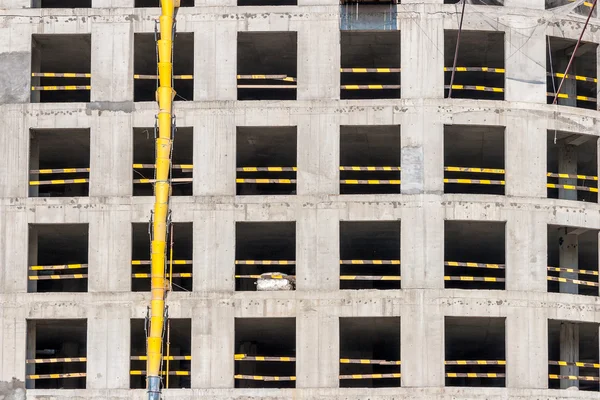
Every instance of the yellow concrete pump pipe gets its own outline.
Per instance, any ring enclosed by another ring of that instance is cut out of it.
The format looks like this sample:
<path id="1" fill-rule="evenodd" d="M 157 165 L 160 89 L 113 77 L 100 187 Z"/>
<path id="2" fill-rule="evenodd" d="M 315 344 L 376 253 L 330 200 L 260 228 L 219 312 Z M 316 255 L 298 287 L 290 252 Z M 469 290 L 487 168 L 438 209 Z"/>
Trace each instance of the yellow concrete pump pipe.
<path id="1" fill-rule="evenodd" d="M 170 186 L 170 176 L 172 129 L 172 106 L 175 93 L 172 87 L 172 76 L 173 70 L 172 61 L 173 35 L 175 7 L 179 6 L 179 0 L 161 0 L 160 37 L 157 42 L 158 56 L 159 87 L 157 91 L 157 99 L 159 108 L 158 117 L 158 135 L 156 139 L 156 180 L 154 185 L 155 199 L 154 210 L 153 233 L 151 245 L 151 292 L 150 325 L 149 334 L 147 340 L 147 391 L 149 400 L 161 400 L 161 378 L 162 346 L 165 318 L 165 300 L 167 289 L 165 279 L 167 228 L 167 217 L 169 208 Z"/>

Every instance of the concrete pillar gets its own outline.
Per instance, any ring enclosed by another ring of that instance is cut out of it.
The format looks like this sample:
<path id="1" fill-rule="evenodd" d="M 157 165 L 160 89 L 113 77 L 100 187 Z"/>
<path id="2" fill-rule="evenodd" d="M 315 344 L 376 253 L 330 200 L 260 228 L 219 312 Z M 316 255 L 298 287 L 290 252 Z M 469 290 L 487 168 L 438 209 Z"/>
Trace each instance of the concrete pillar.
<path id="1" fill-rule="evenodd" d="M 31 127 L 26 125 L 26 118 L 21 117 L 19 112 L 13 111 L 8 111 L 0 113 L 0 125 L 7 134 L 0 135 L 0 198 L 19 198 L 27 196 L 29 187 L 28 180 L 29 157 L 28 153 L 29 145 L 29 128 Z M 0 37 L 3 34 L 0 28 Z M 3 102 L 0 97 L 0 104 Z"/>
<path id="2" fill-rule="evenodd" d="M 579 324 L 567 322 L 562 322 L 560 328 L 560 361 L 575 362 L 579 361 Z M 579 375 L 579 367 L 575 366 L 560 366 L 560 375 Z M 561 390 L 573 387 L 579 388 L 579 380 L 568 380 L 564 379 L 560 381 Z"/>
<path id="3" fill-rule="evenodd" d="M 548 329 L 547 316 L 539 310 L 518 307 L 509 309 L 509 313 L 506 319 L 506 388 L 539 389 L 546 389 L 548 382 L 548 339 L 547 335 Z"/>
<path id="4" fill-rule="evenodd" d="M 0 262 L 6 266 L 10 266 L 10 268 L 0 268 L 0 293 L 26 293 L 28 286 L 28 255 L 29 231 L 27 210 L 15 210 L 0 213 L 0 248 L 8 249 L 0 252 Z M 37 254 L 37 245 L 36 248 L 31 250 Z"/>
<path id="5" fill-rule="evenodd" d="M 31 43 L 31 72 L 47 72 L 45 71 L 41 71 L 41 52 L 40 48 L 36 45 L 36 41 L 32 39 Z M 30 103 L 39 103 L 40 99 L 41 91 L 29 91 L 30 95 Z M 30 77 L 30 86 L 39 86 L 41 82 L 41 77 Z"/>
<path id="6" fill-rule="evenodd" d="M 557 102 L 560 105 L 571 106 L 575 107 L 577 104 L 576 95 L 577 97 L 577 81 L 574 79 L 565 79 L 562 87 L 560 93 L 568 95 L 568 98 L 559 98 Z M 565 51 L 559 54 L 560 58 L 557 60 L 553 60 L 555 67 L 554 73 L 564 73 L 570 60 L 571 55 Z M 569 71 L 569 74 L 575 74 L 577 61 L 575 57 Z M 556 91 L 558 87 L 562 78 L 556 78 Z"/>
<path id="7" fill-rule="evenodd" d="M 0 29 L 0 36 L 3 40 L 0 44 L 0 70 L 5 71 L 0 76 L 0 104 L 10 104 L 29 103 L 31 92 L 30 88 L 31 76 L 31 34 L 34 24 L 11 24 L 10 26 L 6 25 Z M 29 0 L 0 0 L 0 9 L 6 8 L 9 9 L 29 8 Z"/>
<path id="8" fill-rule="evenodd" d="M 304 308 L 297 314 L 296 323 L 297 340 L 296 347 L 297 351 L 296 356 L 296 388 L 337 388 L 339 384 L 339 321 L 337 316 L 329 315 L 327 307 L 320 307 L 317 301 L 307 300 Z"/>
<path id="9" fill-rule="evenodd" d="M 559 268 L 567 268 L 578 269 L 578 236 L 575 234 L 569 234 L 567 231 L 568 228 L 561 228 L 560 244 L 559 249 Z M 564 283 L 560 282 L 560 293 L 578 294 L 578 285 L 570 282 Z M 560 277 L 570 279 L 578 279 L 578 273 L 560 272 Z"/>
<path id="10" fill-rule="evenodd" d="M 124 23 L 98 23 L 92 24 L 91 37 L 92 35 L 91 52 L 91 102 L 133 102 L 133 43 L 134 39 L 133 26 L 129 21 Z M 134 104 L 126 103 L 119 105 L 113 104 L 109 109 L 131 112 Z"/>
<path id="11" fill-rule="evenodd" d="M 31 0 L 0 0 L 0 9 L 22 9 L 29 8 Z"/>
<path id="12" fill-rule="evenodd" d="M 9 382 L 15 379 L 20 383 L 24 384 L 27 367 L 24 359 L 29 358 L 27 342 L 28 338 L 27 329 L 27 321 L 21 307 L 17 306 L 6 306 L 0 308 L 0 381 L 5 382 Z"/>
<path id="13" fill-rule="evenodd" d="M 558 173 L 565 174 L 577 174 L 577 147 L 572 145 L 566 144 L 564 140 L 558 143 Z M 573 190 L 559 189 L 559 199 L 577 200 L 577 191 Z M 559 184 L 564 185 L 577 185 L 577 178 L 559 178 Z"/>
<path id="14" fill-rule="evenodd" d="M 26 359 L 33 359 L 37 358 L 36 355 L 36 321 L 32 320 L 27 323 L 26 342 Z M 26 364 L 26 375 L 31 375 L 35 373 L 36 364 Z M 35 389 L 35 380 L 26 380 L 26 389 Z"/>

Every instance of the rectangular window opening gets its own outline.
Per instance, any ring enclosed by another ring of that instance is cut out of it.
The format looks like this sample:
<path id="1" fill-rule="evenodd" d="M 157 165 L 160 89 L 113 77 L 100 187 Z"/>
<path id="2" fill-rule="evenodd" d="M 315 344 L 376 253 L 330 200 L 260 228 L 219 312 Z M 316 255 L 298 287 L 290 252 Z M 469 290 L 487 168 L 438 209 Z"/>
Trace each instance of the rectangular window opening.
<path id="1" fill-rule="evenodd" d="M 446 387 L 452 386 L 467 387 L 506 387 L 506 355 L 505 318 L 479 317 L 445 317 L 445 365 Z"/>
<path id="2" fill-rule="evenodd" d="M 347 30 L 357 30 L 361 31 L 378 30 L 383 30 L 394 31 L 398 29 L 397 20 L 397 4 L 401 4 L 401 0 L 340 0 L 340 28 L 342 31 Z"/>
<path id="3" fill-rule="evenodd" d="M 342 221 L 340 225 L 340 289 L 377 289 L 381 290 L 401 288 L 400 265 L 400 221 Z"/>
<path id="4" fill-rule="evenodd" d="M 557 101 L 558 105 L 569 106 L 597 110 L 596 88 L 597 68 L 597 43 L 581 42 L 579 47 L 560 91 Z M 547 104 L 553 104 L 556 93 L 559 87 L 576 45 L 576 40 L 553 37 L 548 37 L 546 42 L 547 88 Z"/>
<path id="5" fill-rule="evenodd" d="M 297 163 L 297 127 L 238 127 L 236 139 L 236 195 L 296 195 Z"/>
<path id="6" fill-rule="evenodd" d="M 91 8 L 91 0 L 32 0 L 31 7 L 34 8 Z"/>
<path id="7" fill-rule="evenodd" d="M 378 126 L 368 126 L 341 126 L 340 131 L 340 194 L 395 194 L 400 193 L 400 170 L 401 152 L 400 125 Z"/>
<path id="8" fill-rule="evenodd" d="M 445 226 L 444 254 L 445 288 L 449 289 L 494 290 L 505 290 L 505 222 L 485 221 L 452 221 L 446 220 Z"/>
<path id="9" fill-rule="evenodd" d="M 295 318 L 235 318 L 235 388 L 275 388 L 280 389 L 295 388 L 296 360 L 296 323 Z M 276 381 L 274 377 L 279 377 Z"/>
<path id="10" fill-rule="evenodd" d="M 484 194 L 505 195 L 505 174 L 504 127 L 484 126 L 446 125 L 444 129 L 444 193 Z"/>
<path id="11" fill-rule="evenodd" d="M 600 381 L 598 377 L 599 351 L 599 332 L 600 324 L 558 320 L 548 320 L 548 385 L 549 389 L 563 389 L 600 392 Z M 570 376 L 578 376 L 580 380 L 570 380 Z"/>
<path id="12" fill-rule="evenodd" d="M 400 31 L 383 32 L 379 31 L 369 32 L 341 31 L 341 87 L 340 99 L 375 99 L 400 98 L 400 64 L 401 56 Z"/>
<path id="13" fill-rule="evenodd" d="M 591 296 L 599 296 L 599 284 L 598 275 L 599 271 L 598 248 L 598 238 L 599 230 L 593 229 L 552 225 L 548 225 L 548 257 L 547 268 L 548 292 L 577 294 Z"/>
<path id="14" fill-rule="evenodd" d="M 176 222 L 169 226 L 167 241 L 167 265 L 166 278 L 169 282 L 171 267 L 171 240 L 173 243 L 173 261 L 172 270 L 173 274 L 172 285 L 172 291 L 192 291 L 193 285 L 193 224 Z M 134 292 L 146 292 L 151 290 L 151 276 L 150 237 L 148 231 L 149 228 L 147 223 L 134 223 L 132 226 L 132 277 L 131 290 Z"/>
<path id="15" fill-rule="evenodd" d="M 26 389 L 86 389 L 87 319 L 49 319 L 47 320 L 27 320 Z"/>
<path id="16" fill-rule="evenodd" d="M 401 387 L 400 370 L 400 317 L 346 317 L 339 319 L 340 343 L 340 388 L 370 388 Z"/>
<path id="17" fill-rule="evenodd" d="M 32 60 L 31 69 L 32 73 L 31 82 L 32 91 L 31 98 L 31 103 L 89 102 L 91 86 L 91 34 L 36 34 L 32 36 Z"/>
<path id="18" fill-rule="evenodd" d="M 134 102 L 156 101 L 156 91 L 158 87 L 157 54 L 155 37 L 154 33 L 135 33 L 134 38 Z M 187 32 L 177 32 L 175 40 L 176 44 L 173 51 L 173 69 L 174 89 L 176 93 L 174 101 L 193 101 L 194 49 L 194 34 Z"/>
<path id="19" fill-rule="evenodd" d="M 548 132 L 547 143 L 547 188 L 547 194 L 548 198 L 571 200 L 598 203 L 598 183 L 597 176 L 598 172 L 597 151 L 598 137 L 553 130 Z"/>
<path id="20" fill-rule="evenodd" d="M 87 292 L 88 280 L 88 224 L 30 224 L 28 250 L 29 255 L 28 266 L 28 293 L 57 292 Z"/>
<path id="21" fill-rule="evenodd" d="M 90 145 L 90 129 L 30 129 L 29 173 L 29 197 L 85 197 L 89 195 Z"/>
<path id="22" fill-rule="evenodd" d="M 163 354 L 162 369 L 162 387 L 166 389 L 191 389 L 191 319 L 170 318 L 165 321 L 162 349 Z M 145 323 L 145 319 L 132 319 L 130 323 L 131 330 L 130 378 L 130 389 L 146 389 L 146 365 L 147 361 Z M 166 372 L 168 368 L 169 373 L 168 380 Z"/>
<path id="23" fill-rule="evenodd" d="M 503 32 L 469 31 L 461 31 L 460 45 L 452 91 L 452 98 L 466 99 L 504 100 L 505 80 L 505 49 Z M 458 34 L 458 30 L 446 30 L 444 34 L 445 97 L 448 97 Z"/>
<path id="24" fill-rule="evenodd" d="M 235 263 L 236 285 L 236 291 L 278 291 L 295 290 L 296 234 L 295 222 L 237 222 L 236 227 L 236 259 Z"/>
<path id="25" fill-rule="evenodd" d="M 296 100 L 297 83 L 297 32 L 238 32 L 237 53 L 237 78 L 238 100 Z"/>
<path id="26" fill-rule="evenodd" d="M 154 128 L 133 128 L 133 196 L 154 196 L 154 191 L 155 165 L 156 157 L 155 149 L 156 145 L 155 133 Z M 193 127 L 181 127 L 176 129 L 173 138 L 171 181 L 172 189 L 171 196 L 193 196 Z"/>

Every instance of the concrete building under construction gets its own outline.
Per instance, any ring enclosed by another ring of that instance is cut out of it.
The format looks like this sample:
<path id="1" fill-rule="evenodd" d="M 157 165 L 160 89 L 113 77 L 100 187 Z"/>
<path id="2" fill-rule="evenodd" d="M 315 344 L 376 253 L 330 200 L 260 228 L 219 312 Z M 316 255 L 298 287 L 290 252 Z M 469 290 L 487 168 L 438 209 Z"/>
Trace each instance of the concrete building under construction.
<path id="1" fill-rule="evenodd" d="M 173 109 L 167 224 L 165 326 L 162 336 L 161 391 L 165 399 L 372 399 L 474 400 L 535 399 L 598 399 L 600 389 L 599 206 L 598 194 L 600 117 L 598 101 L 600 17 L 593 0 L 394 0 L 181 0 L 175 11 L 172 63 Z M 151 290 L 154 295 L 154 206 L 159 184 L 157 87 L 163 87 L 157 40 L 162 40 L 160 0 L 0 0 L 0 400 L 146 399 Z"/>

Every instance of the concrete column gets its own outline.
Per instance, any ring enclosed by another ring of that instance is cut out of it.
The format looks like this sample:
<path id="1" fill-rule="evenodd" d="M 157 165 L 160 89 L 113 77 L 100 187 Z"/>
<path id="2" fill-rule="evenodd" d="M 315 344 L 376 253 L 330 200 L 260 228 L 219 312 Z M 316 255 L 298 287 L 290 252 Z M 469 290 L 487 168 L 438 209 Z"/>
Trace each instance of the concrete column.
<path id="1" fill-rule="evenodd" d="M 296 346 L 296 380 L 296 388 L 337 388 L 339 384 L 339 320 L 337 316 L 329 315 L 327 307 L 319 306 L 318 301 L 304 300 L 303 306 L 296 318 L 297 341 Z"/>
<path id="2" fill-rule="evenodd" d="M 90 197 L 127 196 L 132 196 L 133 135 L 130 114 L 117 111 L 103 111 L 91 117 L 90 144 Z"/>
<path id="3" fill-rule="evenodd" d="M 30 321 L 26 326 L 26 359 L 36 359 L 36 321 Z M 30 375 L 35 374 L 36 364 L 26 364 L 26 375 Z M 35 380 L 27 380 L 26 385 L 27 389 L 35 389 Z"/>
<path id="4" fill-rule="evenodd" d="M 28 338 L 27 331 L 27 323 L 25 316 L 21 307 L 9 306 L 0 307 L 0 382 L 9 382 L 15 379 L 24 385 L 27 367 L 25 361 L 26 357 L 29 357 L 27 342 Z"/>
<path id="5" fill-rule="evenodd" d="M 505 135 L 505 177 L 506 185 L 505 192 L 507 196 L 547 198 L 547 179 L 546 175 L 547 163 L 547 149 L 539 143 L 546 143 L 547 137 L 546 121 L 538 118 L 527 118 L 507 117 Z M 527 157 L 523 157 L 523 148 L 527 148 Z"/>
<path id="6" fill-rule="evenodd" d="M 130 213 L 126 211 L 103 211 L 90 214 L 88 265 L 88 292 L 129 292 L 131 287 L 131 255 L 132 237 Z"/>
<path id="7" fill-rule="evenodd" d="M 29 103 L 31 92 L 30 88 L 31 76 L 31 32 L 33 28 L 34 24 L 11 24 L 4 27 L 0 28 L 0 36 L 3 40 L 0 44 L 0 70 L 5 71 L 0 76 L 0 104 L 10 104 Z M 9 9 L 29 8 L 29 0 L 0 0 L 0 9 L 6 8 Z"/>
<path id="8" fill-rule="evenodd" d="M 576 95 L 577 97 L 577 81 L 573 79 L 565 79 L 560 93 L 568 95 L 568 98 L 559 98 L 557 102 L 560 105 L 571 106 L 575 107 L 577 104 Z M 566 51 L 560 54 L 560 59 L 556 60 L 553 60 L 556 67 L 554 73 L 564 73 L 571 56 Z M 576 70 L 577 58 L 575 58 L 570 68 L 569 73 L 574 75 Z M 557 78 L 556 89 L 557 91 L 561 78 Z"/>
<path id="9" fill-rule="evenodd" d="M 92 24 L 91 65 L 91 102 L 133 102 L 133 44 L 134 36 L 132 23 L 98 23 Z M 100 105 L 100 109 L 105 108 L 130 112 L 134 109 L 132 103 L 116 105 L 109 107 Z"/>
<path id="10" fill-rule="evenodd" d="M 28 181 L 29 157 L 28 153 L 29 145 L 29 126 L 26 126 L 26 119 L 21 116 L 19 112 L 11 111 L 7 107 L 6 112 L 0 112 L 0 124 L 6 134 L 0 135 L 0 198 L 16 198 L 27 197 L 29 186 Z M 0 105 L 3 100 L 0 97 Z"/>
<path id="11" fill-rule="evenodd" d="M 339 194 L 339 189 L 340 131 L 339 116 L 315 114 L 298 115 L 297 138 L 297 165 L 298 169 L 297 176 L 297 191 L 298 195 L 319 194 Z"/>
<path id="12" fill-rule="evenodd" d="M 27 210 L 15 210 L 0 213 L 0 248 L 4 249 L 0 254 L 0 261 L 2 265 L 11 267 L 0 268 L 0 293 L 26 293 L 28 285 L 28 245 L 29 229 L 27 219 Z M 37 256 L 37 248 L 35 250 Z"/>
<path id="13" fill-rule="evenodd" d="M 403 388 L 414 387 L 443 387 L 445 383 L 444 360 L 445 356 L 444 349 L 444 316 L 439 308 L 424 305 L 422 295 L 417 291 L 411 291 L 409 296 L 405 296 L 405 302 L 401 307 L 401 352 L 402 370 L 401 384 Z"/>
<path id="14" fill-rule="evenodd" d="M 577 174 L 577 149 L 575 146 L 566 144 L 564 140 L 558 143 L 558 173 L 565 174 Z M 577 200 L 577 191 L 573 190 L 559 189 L 559 199 Z M 564 185 L 577 185 L 577 179 L 573 178 L 559 178 L 559 184 Z"/>
<path id="15" fill-rule="evenodd" d="M 100 307 L 93 308 L 89 310 L 87 322 L 87 389 L 129 389 L 130 345 L 130 316 L 130 309 L 117 302 L 114 303 L 107 303 Z"/>
<path id="16" fill-rule="evenodd" d="M 567 322 L 562 322 L 560 328 L 560 361 L 574 362 L 579 361 L 579 324 Z M 560 375 L 579 375 L 579 367 L 575 366 L 560 366 Z M 566 380 L 564 379 L 560 381 L 561 390 L 573 387 L 579 388 L 579 380 Z"/>
<path id="17" fill-rule="evenodd" d="M 509 313 L 506 319 L 506 384 L 507 388 L 541 389 L 547 388 L 548 380 L 548 340 L 547 335 L 548 329 L 547 316 L 538 309 L 517 307 L 509 309 Z"/>
<path id="18" fill-rule="evenodd" d="M 297 71 L 298 77 L 297 100 L 339 99 L 340 93 L 340 34 L 338 8 L 335 8 L 336 12 L 311 13 L 313 18 L 301 24 L 297 34 L 298 43 L 297 48 Z"/>
<path id="19" fill-rule="evenodd" d="M 310 208 L 302 208 L 297 211 L 296 229 L 297 233 L 296 244 L 296 290 L 303 291 L 337 291 L 339 287 L 339 218 L 337 210 L 316 208 L 315 206 Z"/>
<path id="20" fill-rule="evenodd" d="M 571 233 L 570 235 L 567 231 L 568 228 L 561 228 L 560 244 L 559 249 L 559 268 L 567 268 L 578 269 L 578 235 Z M 563 293 L 578 294 L 578 285 L 570 282 L 564 283 L 560 282 L 560 292 Z M 560 277 L 570 279 L 578 279 L 578 273 L 560 272 Z"/>
<path id="21" fill-rule="evenodd" d="M 0 0 L 0 9 L 20 9 L 29 8 L 31 3 L 31 0 Z"/>
<path id="22" fill-rule="evenodd" d="M 236 21 L 221 21 L 202 21 L 194 22 L 193 28 L 194 36 L 194 99 L 198 101 L 221 100 L 237 100 L 237 28 Z M 235 5 L 237 1 L 233 0 L 231 5 Z M 226 5 L 219 2 L 220 7 Z M 205 0 L 208 2 L 213 0 Z M 195 4 L 198 6 L 203 4 Z"/>
<path id="23" fill-rule="evenodd" d="M 192 354 L 191 369 L 192 373 L 191 384 L 192 388 L 234 388 L 235 325 L 234 310 L 233 302 L 219 300 L 214 302 L 204 300 L 196 302 L 192 314 Z"/>
<path id="24" fill-rule="evenodd" d="M 195 211 L 193 222 L 194 231 L 193 244 L 193 292 L 203 291 L 208 292 L 216 291 L 233 292 L 235 288 L 235 219 L 234 212 L 226 210 L 214 211 L 208 210 L 204 211 Z"/>

